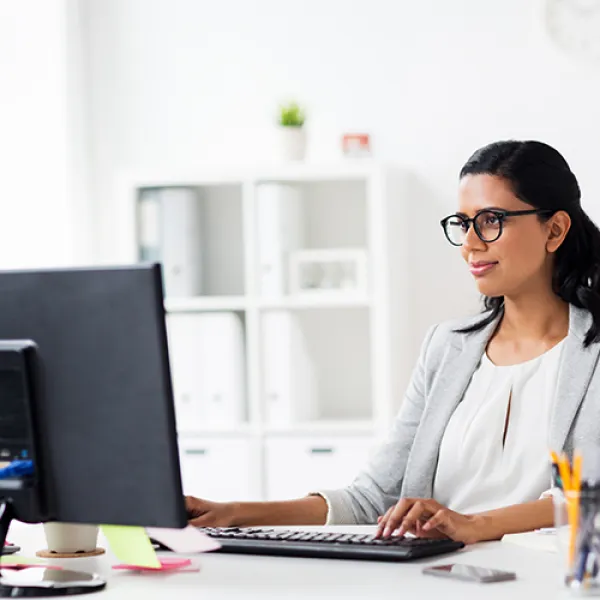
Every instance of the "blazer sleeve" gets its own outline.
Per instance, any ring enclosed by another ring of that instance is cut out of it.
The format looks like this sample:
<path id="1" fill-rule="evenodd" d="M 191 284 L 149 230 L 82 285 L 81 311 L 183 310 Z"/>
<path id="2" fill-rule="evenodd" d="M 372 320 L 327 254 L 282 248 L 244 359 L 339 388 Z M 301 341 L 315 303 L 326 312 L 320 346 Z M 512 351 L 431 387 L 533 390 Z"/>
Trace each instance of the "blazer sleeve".
<path id="1" fill-rule="evenodd" d="M 328 507 L 327 525 L 346 524 L 376 524 L 377 517 L 384 514 L 399 498 L 407 462 L 425 405 L 426 362 L 430 343 L 437 326 L 433 326 L 428 332 L 422 345 L 417 365 L 414 369 L 402 404 L 386 440 L 376 451 L 365 467 L 349 486 L 341 489 L 312 492 L 310 494 L 324 497 Z"/>

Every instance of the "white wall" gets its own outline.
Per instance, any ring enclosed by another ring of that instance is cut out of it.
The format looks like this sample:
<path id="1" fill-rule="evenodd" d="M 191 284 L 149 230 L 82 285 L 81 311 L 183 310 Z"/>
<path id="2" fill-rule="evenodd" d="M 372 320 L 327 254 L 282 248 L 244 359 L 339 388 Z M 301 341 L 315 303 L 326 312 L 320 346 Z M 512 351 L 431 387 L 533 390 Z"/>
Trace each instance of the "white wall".
<path id="1" fill-rule="evenodd" d="M 0 268 L 34 267 L 71 264 L 83 258 L 76 231 L 79 216 L 88 208 L 81 185 L 71 178 L 73 164 L 75 160 L 73 143 L 79 134 L 71 128 L 71 113 L 77 103 L 67 58 L 70 50 L 68 33 L 73 25 L 69 21 L 72 4 L 69 0 L 0 0 Z M 79 193 L 76 200 L 73 194 L 75 184 Z"/>
<path id="2" fill-rule="evenodd" d="M 110 260 L 111 215 L 106 209 L 114 176 L 120 169 L 237 160 L 269 154 L 274 112 L 279 101 L 293 96 L 308 105 L 311 158 L 317 160 L 337 154 L 339 133 L 350 129 L 371 132 L 377 157 L 405 165 L 416 173 L 428 205 L 421 213 L 427 217 L 410 241 L 418 275 L 416 329 L 418 337 L 428 322 L 463 310 L 465 294 L 472 299 L 472 287 L 462 270 L 458 282 L 454 279 L 458 260 L 442 240 L 437 220 L 454 208 L 457 172 L 470 153 L 481 145 L 499 138 L 539 138 L 557 146 L 569 160 L 583 187 L 585 206 L 594 218 L 600 219 L 600 181 L 597 177 L 600 92 L 600 70 L 573 62 L 553 47 L 540 27 L 541 2 L 521 0 L 418 0 L 306 0 L 294 3 L 266 0 L 83 0 L 88 11 L 91 97 L 92 173 L 98 211 L 100 257 Z M 418 197 L 405 199 L 415 205 Z"/>

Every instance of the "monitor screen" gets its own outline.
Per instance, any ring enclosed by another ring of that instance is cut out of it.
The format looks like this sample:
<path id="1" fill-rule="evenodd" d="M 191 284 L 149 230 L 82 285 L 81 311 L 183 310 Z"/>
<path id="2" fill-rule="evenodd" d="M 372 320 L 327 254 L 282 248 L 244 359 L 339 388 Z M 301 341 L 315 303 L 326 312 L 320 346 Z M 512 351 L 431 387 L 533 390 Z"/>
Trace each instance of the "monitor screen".
<path id="1" fill-rule="evenodd" d="M 16 369 L 0 368 L 0 464 L 14 460 L 28 458 L 30 446 L 30 430 L 28 412 L 26 400 L 26 388 L 22 372 Z"/>

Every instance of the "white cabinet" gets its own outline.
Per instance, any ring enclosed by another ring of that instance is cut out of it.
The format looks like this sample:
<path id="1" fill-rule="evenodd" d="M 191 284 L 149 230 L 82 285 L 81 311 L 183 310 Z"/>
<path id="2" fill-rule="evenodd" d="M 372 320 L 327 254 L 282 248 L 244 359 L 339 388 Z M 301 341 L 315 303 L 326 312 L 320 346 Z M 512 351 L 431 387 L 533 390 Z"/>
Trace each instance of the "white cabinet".
<path id="1" fill-rule="evenodd" d="M 259 491 L 258 487 L 259 475 L 257 471 L 258 457 L 256 440 L 249 438 L 228 438 L 206 437 L 206 438 L 180 440 L 180 457 L 183 489 L 185 494 L 216 501 L 250 500 L 259 498 Z"/>
<path id="2" fill-rule="evenodd" d="M 268 437 L 265 444 L 266 458 L 266 497 L 270 500 L 303 497 L 309 492 L 327 489 L 335 489 L 348 485 L 366 462 L 373 447 L 374 439 L 370 436 L 308 436 L 306 437 Z"/>
<path id="3" fill-rule="evenodd" d="M 147 239 L 140 237 L 140 207 L 149 190 L 184 187 L 195 190 L 202 227 L 197 227 L 201 272 L 201 293 L 192 297 L 165 297 L 179 434 L 211 437 L 211 445 L 184 449 L 185 482 L 191 493 L 219 498 L 237 498 L 254 483 L 254 492 L 272 497 L 303 495 L 308 488 L 344 485 L 353 477 L 368 445 L 363 436 L 383 436 L 397 411 L 414 361 L 412 341 L 407 333 L 408 300 L 406 230 L 408 226 L 407 207 L 412 201 L 405 171 L 368 160 L 326 165 L 302 163 L 259 167 L 197 167 L 190 171 L 124 174 L 112 209 L 115 225 L 113 245 L 126 264 L 137 260 Z M 206 323 L 222 314 L 236 320 L 237 326 L 207 327 Z M 190 230 L 182 227 L 182 243 L 190 244 Z M 245 435 L 249 432 L 257 451 L 250 451 Z M 169 243 L 178 244 L 177 232 L 170 231 Z M 275 440 L 277 432 L 290 438 Z M 290 280 L 302 283 L 290 288 Z M 300 435 L 313 436 L 302 442 Z"/>

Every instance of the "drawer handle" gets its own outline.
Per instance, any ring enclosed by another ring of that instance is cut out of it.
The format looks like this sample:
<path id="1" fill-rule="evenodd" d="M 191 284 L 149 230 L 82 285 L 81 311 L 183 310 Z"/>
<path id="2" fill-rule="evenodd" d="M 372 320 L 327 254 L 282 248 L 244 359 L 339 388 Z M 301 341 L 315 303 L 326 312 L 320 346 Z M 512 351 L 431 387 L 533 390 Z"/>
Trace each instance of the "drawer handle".
<path id="1" fill-rule="evenodd" d="M 204 448 L 200 448 L 196 449 L 186 449 L 185 452 L 186 455 L 206 455 L 208 452 L 208 450 Z"/>
<path id="2" fill-rule="evenodd" d="M 310 448 L 310 453 L 313 454 L 332 454 L 334 451 L 334 449 L 330 447 L 312 447 L 314 448 Z"/>

